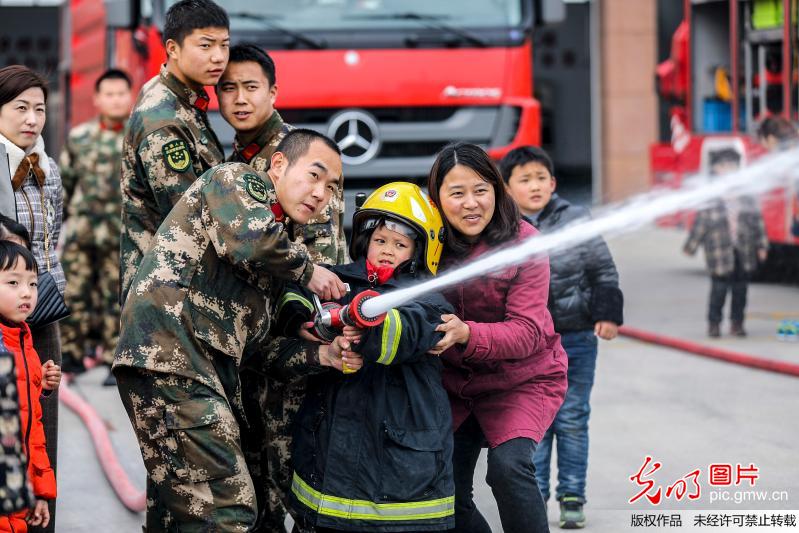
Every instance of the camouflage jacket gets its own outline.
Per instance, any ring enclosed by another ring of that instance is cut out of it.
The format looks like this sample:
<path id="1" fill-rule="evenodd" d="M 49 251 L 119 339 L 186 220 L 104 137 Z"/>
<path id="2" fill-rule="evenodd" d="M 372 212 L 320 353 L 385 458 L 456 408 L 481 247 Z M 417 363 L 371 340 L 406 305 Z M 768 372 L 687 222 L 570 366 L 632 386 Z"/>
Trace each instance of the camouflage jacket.
<path id="1" fill-rule="evenodd" d="M 123 147 L 122 170 L 122 220 L 120 274 L 121 300 L 123 304 L 139 263 L 154 234 L 172 207 L 197 177 L 210 168 L 224 161 L 223 148 L 209 125 L 206 113 L 208 97 L 205 91 L 195 92 L 162 67 L 160 75 L 148 81 L 142 89 L 130 118 Z"/>
<path id="2" fill-rule="evenodd" d="M 333 197 L 328 205 L 320 215 L 310 220 L 307 225 L 296 225 L 293 237 L 296 242 L 305 244 L 314 263 L 331 264 L 341 264 L 349 262 L 349 258 L 344 231 L 344 210 L 343 191 L 340 187 L 338 195 Z M 237 139 L 234 143 L 234 151 L 228 160 L 247 163 L 257 170 L 265 172 L 269 169 L 275 149 L 286 134 L 295 128 L 284 122 L 278 112 L 274 112 L 253 140 L 244 147 Z"/>
<path id="3" fill-rule="evenodd" d="M 98 118 L 77 126 L 71 130 L 60 156 L 60 165 L 64 194 L 65 220 L 70 220 L 66 227 L 66 238 L 70 240 L 77 239 L 107 249 L 119 248 L 121 198 L 120 185 L 123 132 L 104 127 Z"/>
<path id="4" fill-rule="evenodd" d="M 121 332 L 114 365 L 134 367 L 181 376 L 198 381 L 232 399 L 238 390 L 238 366 L 243 356 L 264 351 L 267 345 L 272 301 L 282 288 L 284 280 L 308 284 L 314 269 L 305 248 L 290 241 L 284 223 L 276 221 L 271 207 L 277 200 L 269 177 L 241 163 L 226 163 L 206 172 L 188 189 L 161 225 L 134 278 L 121 319 Z"/>
<path id="5" fill-rule="evenodd" d="M 260 172 L 266 172 L 270 166 L 272 157 L 276 148 L 285 135 L 294 128 L 283 121 L 279 113 L 275 111 L 252 140 L 245 147 L 237 135 L 234 141 L 233 152 L 227 161 L 247 163 Z"/>

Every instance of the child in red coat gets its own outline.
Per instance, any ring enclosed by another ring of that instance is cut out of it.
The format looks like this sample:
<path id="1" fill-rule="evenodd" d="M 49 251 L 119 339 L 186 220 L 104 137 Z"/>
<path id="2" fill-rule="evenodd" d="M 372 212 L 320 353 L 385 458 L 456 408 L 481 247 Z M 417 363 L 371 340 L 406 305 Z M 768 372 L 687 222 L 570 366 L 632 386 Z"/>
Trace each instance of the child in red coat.
<path id="1" fill-rule="evenodd" d="M 61 372 L 45 371 L 33 346 L 30 330 L 25 321 L 35 308 L 37 297 L 37 282 L 38 276 L 35 258 L 24 246 L 7 241 L 0 241 L 0 328 L 2 342 L 8 350 L 14 354 L 17 371 L 17 381 L 23 449 L 28 461 L 27 473 L 36 499 L 34 507 L 7 515 L 0 515 L 0 532 L 26 532 L 28 524 L 46 527 L 50 519 L 47 501 L 56 497 L 56 480 L 45 449 L 45 440 L 41 417 L 42 412 L 39 398 L 44 390 L 50 390 L 57 387 Z"/>

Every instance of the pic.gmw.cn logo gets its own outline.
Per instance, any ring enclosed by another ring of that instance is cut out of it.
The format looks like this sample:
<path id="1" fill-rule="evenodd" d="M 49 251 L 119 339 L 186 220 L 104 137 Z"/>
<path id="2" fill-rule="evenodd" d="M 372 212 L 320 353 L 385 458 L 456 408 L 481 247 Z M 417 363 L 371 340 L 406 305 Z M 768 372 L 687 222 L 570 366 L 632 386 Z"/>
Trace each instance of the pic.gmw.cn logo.
<path id="1" fill-rule="evenodd" d="M 655 479 L 655 475 L 662 467 L 662 463 L 647 455 L 640 469 L 628 479 L 636 486 L 636 492 L 627 502 L 631 504 L 643 498 L 653 505 L 658 505 L 663 501 L 669 499 L 676 501 L 689 500 L 698 500 L 701 496 L 703 488 L 734 487 L 754 487 L 759 477 L 760 472 L 758 467 L 752 463 L 747 464 L 737 463 L 715 463 L 708 465 L 707 469 L 695 468 L 679 478 L 665 485 L 661 484 Z"/>

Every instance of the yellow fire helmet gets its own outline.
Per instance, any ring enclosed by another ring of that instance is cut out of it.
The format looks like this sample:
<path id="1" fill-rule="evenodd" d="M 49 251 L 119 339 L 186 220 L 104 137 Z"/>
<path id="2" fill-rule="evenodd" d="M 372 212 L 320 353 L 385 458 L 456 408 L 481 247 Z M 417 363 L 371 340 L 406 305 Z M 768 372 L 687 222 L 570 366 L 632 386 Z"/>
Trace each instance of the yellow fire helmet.
<path id="1" fill-rule="evenodd" d="M 359 251 L 355 250 L 356 236 L 375 227 L 382 221 L 396 221 L 415 230 L 416 246 L 415 260 L 423 264 L 426 271 L 432 275 L 436 274 L 443 249 L 444 227 L 439 211 L 427 194 L 417 185 L 406 182 L 393 182 L 377 189 L 368 197 L 360 209 L 356 211 L 353 217 L 353 236 L 350 247 L 350 255 L 355 258 Z M 402 232 L 400 227 L 394 231 Z"/>

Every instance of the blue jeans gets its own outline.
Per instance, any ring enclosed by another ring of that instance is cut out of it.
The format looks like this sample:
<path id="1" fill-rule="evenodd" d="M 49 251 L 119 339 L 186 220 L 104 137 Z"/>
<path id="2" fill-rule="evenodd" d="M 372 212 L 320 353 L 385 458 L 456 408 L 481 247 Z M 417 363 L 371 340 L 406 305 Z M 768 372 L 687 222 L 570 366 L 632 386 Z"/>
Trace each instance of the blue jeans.
<path id="1" fill-rule="evenodd" d="M 550 491 L 549 483 L 552 448 L 555 439 L 557 450 L 558 484 L 556 490 L 556 498 L 560 499 L 565 495 L 579 497 L 584 503 L 588 455 L 588 421 L 590 413 L 590 395 L 594 382 L 597 354 L 597 339 L 592 329 L 561 334 L 561 343 L 568 356 L 568 389 L 563 403 L 552 424 L 539 444 L 533 459 L 540 489 L 545 501 L 549 499 Z"/>

